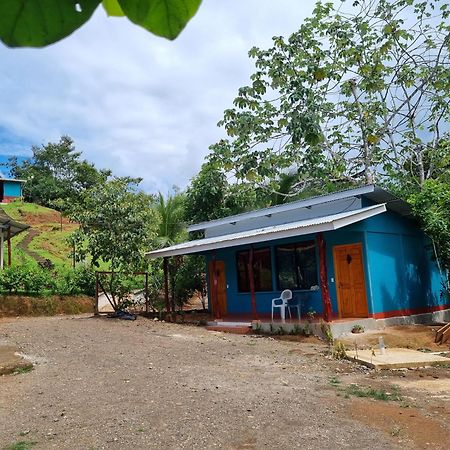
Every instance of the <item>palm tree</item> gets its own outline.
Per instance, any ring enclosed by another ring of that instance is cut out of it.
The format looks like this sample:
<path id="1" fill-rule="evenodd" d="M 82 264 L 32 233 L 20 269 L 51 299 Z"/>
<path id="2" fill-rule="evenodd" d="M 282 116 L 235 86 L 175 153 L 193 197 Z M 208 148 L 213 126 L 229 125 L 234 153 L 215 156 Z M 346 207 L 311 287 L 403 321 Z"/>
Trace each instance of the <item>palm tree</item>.
<path id="1" fill-rule="evenodd" d="M 160 191 L 155 203 L 155 210 L 157 214 L 157 233 L 154 242 L 154 248 L 161 248 L 167 247 L 181 241 L 185 236 L 183 219 L 184 215 L 184 196 L 178 192 L 173 195 L 168 195 L 166 200 Z M 172 314 L 175 314 L 175 292 L 176 276 L 181 260 L 177 258 L 170 262 L 165 258 L 165 271 L 170 278 L 171 296 L 170 295 Z"/>
<path id="2" fill-rule="evenodd" d="M 183 216 L 184 210 L 184 195 L 177 193 L 173 196 L 169 195 L 166 200 L 160 191 L 155 204 L 155 209 L 157 213 L 158 217 L 157 235 L 155 239 L 155 247 L 160 248 L 166 247 L 172 245 L 181 240 L 184 236 L 183 230 L 184 230 Z"/>

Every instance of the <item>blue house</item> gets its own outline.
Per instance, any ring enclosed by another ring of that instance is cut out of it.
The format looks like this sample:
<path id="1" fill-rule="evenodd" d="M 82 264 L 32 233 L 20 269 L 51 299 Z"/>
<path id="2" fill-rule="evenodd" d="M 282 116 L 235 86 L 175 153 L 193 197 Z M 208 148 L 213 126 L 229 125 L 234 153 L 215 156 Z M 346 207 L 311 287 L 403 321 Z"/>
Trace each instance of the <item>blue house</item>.
<path id="1" fill-rule="evenodd" d="M 450 314 L 450 304 L 446 290 L 447 276 L 439 270 L 432 243 L 424 234 L 414 219 L 409 205 L 381 188 L 370 185 L 219 219 L 189 226 L 189 232 L 203 231 L 204 238 L 150 252 L 148 258 L 167 257 L 195 253 L 204 255 L 207 263 L 209 305 L 216 319 L 230 320 L 234 318 L 263 319 L 270 317 L 273 298 L 279 296 L 284 289 L 289 289 L 300 303 L 303 316 L 310 311 L 326 320 L 363 318 L 382 319 L 401 316 L 441 315 Z"/>
<path id="2" fill-rule="evenodd" d="M 26 181 L 15 179 L 6 178 L 0 175 L 0 203 L 8 203 L 13 201 L 22 197 L 22 184 Z"/>

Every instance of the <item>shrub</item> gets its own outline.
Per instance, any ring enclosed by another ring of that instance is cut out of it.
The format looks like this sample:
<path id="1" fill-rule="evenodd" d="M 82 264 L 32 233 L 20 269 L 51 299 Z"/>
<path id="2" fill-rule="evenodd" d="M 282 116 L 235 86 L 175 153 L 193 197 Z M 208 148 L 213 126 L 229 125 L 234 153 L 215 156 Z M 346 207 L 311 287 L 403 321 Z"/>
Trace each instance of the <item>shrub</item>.
<path id="1" fill-rule="evenodd" d="M 86 266 L 79 266 L 74 269 L 68 269 L 59 271 L 57 281 L 57 286 L 55 292 L 60 295 L 76 295 L 83 294 L 91 296 L 95 296 L 95 274 L 93 270 Z"/>
<path id="2" fill-rule="evenodd" d="M 18 294 L 16 293 L 44 296 L 49 294 L 68 295 L 76 295 L 83 294 L 91 296 L 95 295 L 95 276 L 94 272 L 91 268 L 84 266 L 80 266 L 74 269 L 67 269 L 51 270 L 41 267 L 36 264 L 26 264 L 16 266 L 6 267 L 0 274 L 0 292 L 11 294 Z"/>
<path id="3" fill-rule="evenodd" d="M 54 278 L 50 272 L 44 270 L 36 265 L 30 264 L 24 264 L 26 265 L 6 267 L 0 274 L 0 290 L 4 292 L 13 293 L 21 292 L 42 294 L 54 291 L 55 285 Z"/>

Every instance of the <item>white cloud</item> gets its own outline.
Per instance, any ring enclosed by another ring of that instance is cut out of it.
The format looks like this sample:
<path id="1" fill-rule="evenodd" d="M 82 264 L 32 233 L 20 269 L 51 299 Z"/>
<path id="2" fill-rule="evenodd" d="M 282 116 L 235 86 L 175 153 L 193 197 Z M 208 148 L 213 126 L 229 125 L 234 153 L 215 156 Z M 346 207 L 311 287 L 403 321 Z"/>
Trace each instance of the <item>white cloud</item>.
<path id="1" fill-rule="evenodd" d="M 71 135 L 86 158 L 100 167 L 111 168 L 116 174 L 144 177 L 143 187 L 150 192 L 161 190 L 165 193 L 174 184 L 183 188 L 199 169 L 210 145 L 224 134 L 216 125 L 225 109 L 230 107 L 239 87 L 247 83 L 252 72 L 252 63 L 246 54 L 252 46 L 269 46 L 273 35 L 287 35 L 296 30 L 304 18 L 312 11 L 314 1 L 282 0 L 275 2 L 256 0 L 239 1 L 205 0 L 197 14 L 177 40 L 170 42 L 154 36 L 122 19 L 107 18 L 100 8 L 89 23 L 64 41 L 44 49 L 16 49 L 0 48 L 0 153 L 17 152 L 20 146 L 25 154 L 30 148 L 23 143 L 39 144 L 58 139 L 61 134 Z"/>

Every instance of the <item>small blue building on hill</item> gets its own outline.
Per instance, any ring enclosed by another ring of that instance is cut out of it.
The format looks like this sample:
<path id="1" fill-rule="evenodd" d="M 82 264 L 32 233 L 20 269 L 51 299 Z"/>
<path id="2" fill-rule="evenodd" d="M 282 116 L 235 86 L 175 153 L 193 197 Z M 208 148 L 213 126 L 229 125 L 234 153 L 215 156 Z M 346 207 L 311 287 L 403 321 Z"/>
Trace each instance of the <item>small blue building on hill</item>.
<path id="1" fill-rule="evenodd" d="M 164 257 L 195 253 L 204 254 L 208 265 L 209 304 L 216 318 L 263 318 L 271 315 L 272 299 L 285 289 L 290 289 L 301 305 L 302 314 L 312 311 L 329 321 L 340 318 L 366 318 L 383 319 L 393 317 L 437 313 L 450 314 L 450 304 L 446 291 L 447 275 L 440 272 L 435 256 L 432 243 L 424 234 L 413 217 L 409 205 L 381 188 L 371 185 L 241 214 L 190 226 L 189 231 L 204 231 L 204 238 L 147 253 L 149 258 Z"/>
<path id="2" fill-rule="evenodd" d="M 21 180 L 6 178 L 0 174 L 0 203 L 8 203 L 17 199 L 22 198 L 22 184 L 26 181 Z"/>

